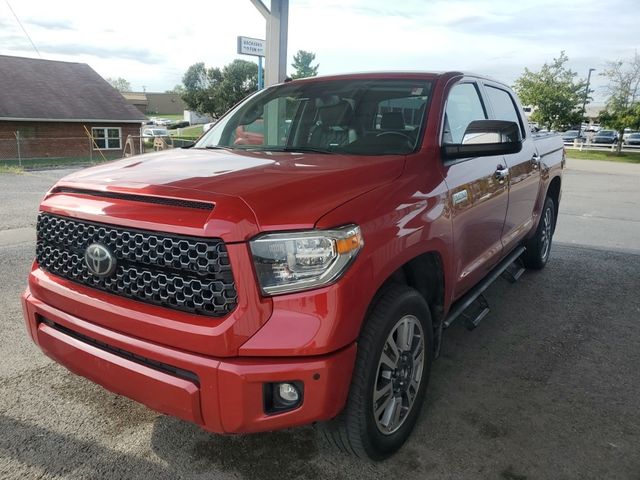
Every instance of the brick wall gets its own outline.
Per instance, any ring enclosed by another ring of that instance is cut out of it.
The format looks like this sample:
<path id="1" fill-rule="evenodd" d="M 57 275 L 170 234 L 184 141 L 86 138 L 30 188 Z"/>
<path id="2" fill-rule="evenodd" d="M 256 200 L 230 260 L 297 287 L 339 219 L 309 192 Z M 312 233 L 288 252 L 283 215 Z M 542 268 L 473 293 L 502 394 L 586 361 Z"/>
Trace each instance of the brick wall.
<path id="1" fill-rule="evenodd" d="M 22 159 L 37 158 L 82 158 L 99 157 L 100 153 L 96 150 L 91 148 L 91 142 L 86 133 L 84 126 L 91 132 L 91 127 L 121 128 L 121 146 L 123 148 L 128 135 L 138 136 L 140 132 L 140 124 L 79 123 L 63 122 L 12 122 L 0 121 L 0 160 L 16 159 L 18 155 L 15 132 L 20 131 L 20 155 Z M 112 149 L 101 151 L 111 158 L 122 156 L 122 148 L 118 150 Z"/>

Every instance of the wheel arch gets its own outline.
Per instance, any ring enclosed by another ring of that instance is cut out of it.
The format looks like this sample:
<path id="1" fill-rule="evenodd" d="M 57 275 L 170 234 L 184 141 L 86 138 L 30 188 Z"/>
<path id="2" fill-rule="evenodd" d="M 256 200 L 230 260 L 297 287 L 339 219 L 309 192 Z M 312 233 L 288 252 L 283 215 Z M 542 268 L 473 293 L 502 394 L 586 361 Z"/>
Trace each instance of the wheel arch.
<path id="1" fill-rule="evenodd" d="M 550 182 L 548 187 L 546 196 L 550 197 L 554 203 L 555 212 L 554 221 L 554 230 L 557 223 L 558 213 L 559 209 L 559 205 L 561 194 L 561 176 L 555 176 Z"/>
<path id="2" fill-rule="evenodd" d="M 445 270 L 442 255 L 436 251 L 427 251 L 416 256 L 407 261 L 386 278 L 374 295 L 374 299 L 380 298 L 385 291 L 393 285 L 400 284 L 409 286 L 418 291 L 425 300 L 431 313 L 436 343 L 439 343 L 439 334 L 444 319 L 445 297 Z M 369 311 L 376 305 L 375 299 L 369 306 Z"/>

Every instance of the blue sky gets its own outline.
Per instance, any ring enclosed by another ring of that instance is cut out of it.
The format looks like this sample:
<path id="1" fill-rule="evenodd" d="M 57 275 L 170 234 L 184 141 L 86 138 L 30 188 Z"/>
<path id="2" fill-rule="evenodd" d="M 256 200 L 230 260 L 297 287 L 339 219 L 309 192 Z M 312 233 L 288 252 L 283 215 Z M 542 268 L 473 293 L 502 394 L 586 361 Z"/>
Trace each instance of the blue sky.
<path id="1" fill-rule="evenodd" d="M 640 12 L 636 0 L 527 1 L 509 0 L 474 1 L 468 0 L 290 0 L 289 58 L 300 48 L 316 52 L 321 74 L 376 70 L 465 70 L 489 75 L 511 84 L 528 67 L 535 70 L 565 49 L 570 59 L 570 67 L 584 77 L 591 66 L 601 72 L 606 60 L 630 58 L 640 46 Z M 236 58 L 236 36 L 241 35 L 264 38 L 265 22 L 249 0 L 216 0 L 187 2 L 192 11 L 177 10 L 177 3 L 110 0 L 104 3 L 75 1 L 9 0 L 44 58 L 88 63 L 104 77 L 125 77 L 136 90 L 163 91 L 180 82 L 184 71 L 193 63 L 203 61 L 209 66 L 221 66 Z M 0 1 L 0 54 L 38 57 L 5 3 Z M 596 100 L 602 100 L 604 79 L 595 75 Z"/>

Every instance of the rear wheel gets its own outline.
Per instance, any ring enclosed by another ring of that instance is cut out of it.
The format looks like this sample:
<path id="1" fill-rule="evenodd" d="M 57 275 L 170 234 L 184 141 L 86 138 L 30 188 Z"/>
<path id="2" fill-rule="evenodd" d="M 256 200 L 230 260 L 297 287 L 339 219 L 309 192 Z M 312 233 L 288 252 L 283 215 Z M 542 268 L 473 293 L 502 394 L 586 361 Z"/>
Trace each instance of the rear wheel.
<path id="1" fill-rule="evenodd" d="M 523 261 L 526 267 L 532 269 L 542 269 L 546 264 L 549 258 L 551 247 L 552 239 L 555 227 L 555 204 L 551 198 L 547 197 L 544 204 L 541 216 L 535 235 L 525 243 L 526 250 L 522 256 Z"/>
<path id="2" fill-rule="evenodd" d="M 341 450 L 362 457 L 367 457 L 377 460 L 389 456 L 403 445 L 415 425 L 423 403 L 432 362 L 433 338 L 431 319 L 427 303 L 417 291 L 404 285 L 397 285 L 388 289 L 381 295 L 367 319 L 358 342 L 358 352 L 350 391 L 346 407 L 337 418 L 322 426 L 328 440 Z"/>

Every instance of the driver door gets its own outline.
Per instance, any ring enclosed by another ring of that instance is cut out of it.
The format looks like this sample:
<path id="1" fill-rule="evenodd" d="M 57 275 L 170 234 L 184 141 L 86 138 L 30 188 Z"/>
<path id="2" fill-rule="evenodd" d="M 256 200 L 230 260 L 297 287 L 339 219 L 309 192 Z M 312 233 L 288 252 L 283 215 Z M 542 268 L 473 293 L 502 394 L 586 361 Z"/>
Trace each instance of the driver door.
<path id="1" fill-rule="evenodd" d="M 455 261 L 455 274 L 454 297 L 458 298 L 484 277 L 501 258 L 503 248 L 501 238 L 507 212 L 508 200 L 508 181 L 499 177 L 499 172 L 506 168 L 503 156 L 490 156 L 486 157 L 463 158 L 444 162 L 444 173 L 449 192 L 449 203 L 451 207 L 453 228 L 453 254 Z M 447 99 L 443 121 L 443 129 L 442 144 L 453 143 L 461 144 L 465 130 L 471 121 L 487 119 L 488 115 L 477 84 L 472 81 L 455 84 L 450 90 Z"/>

